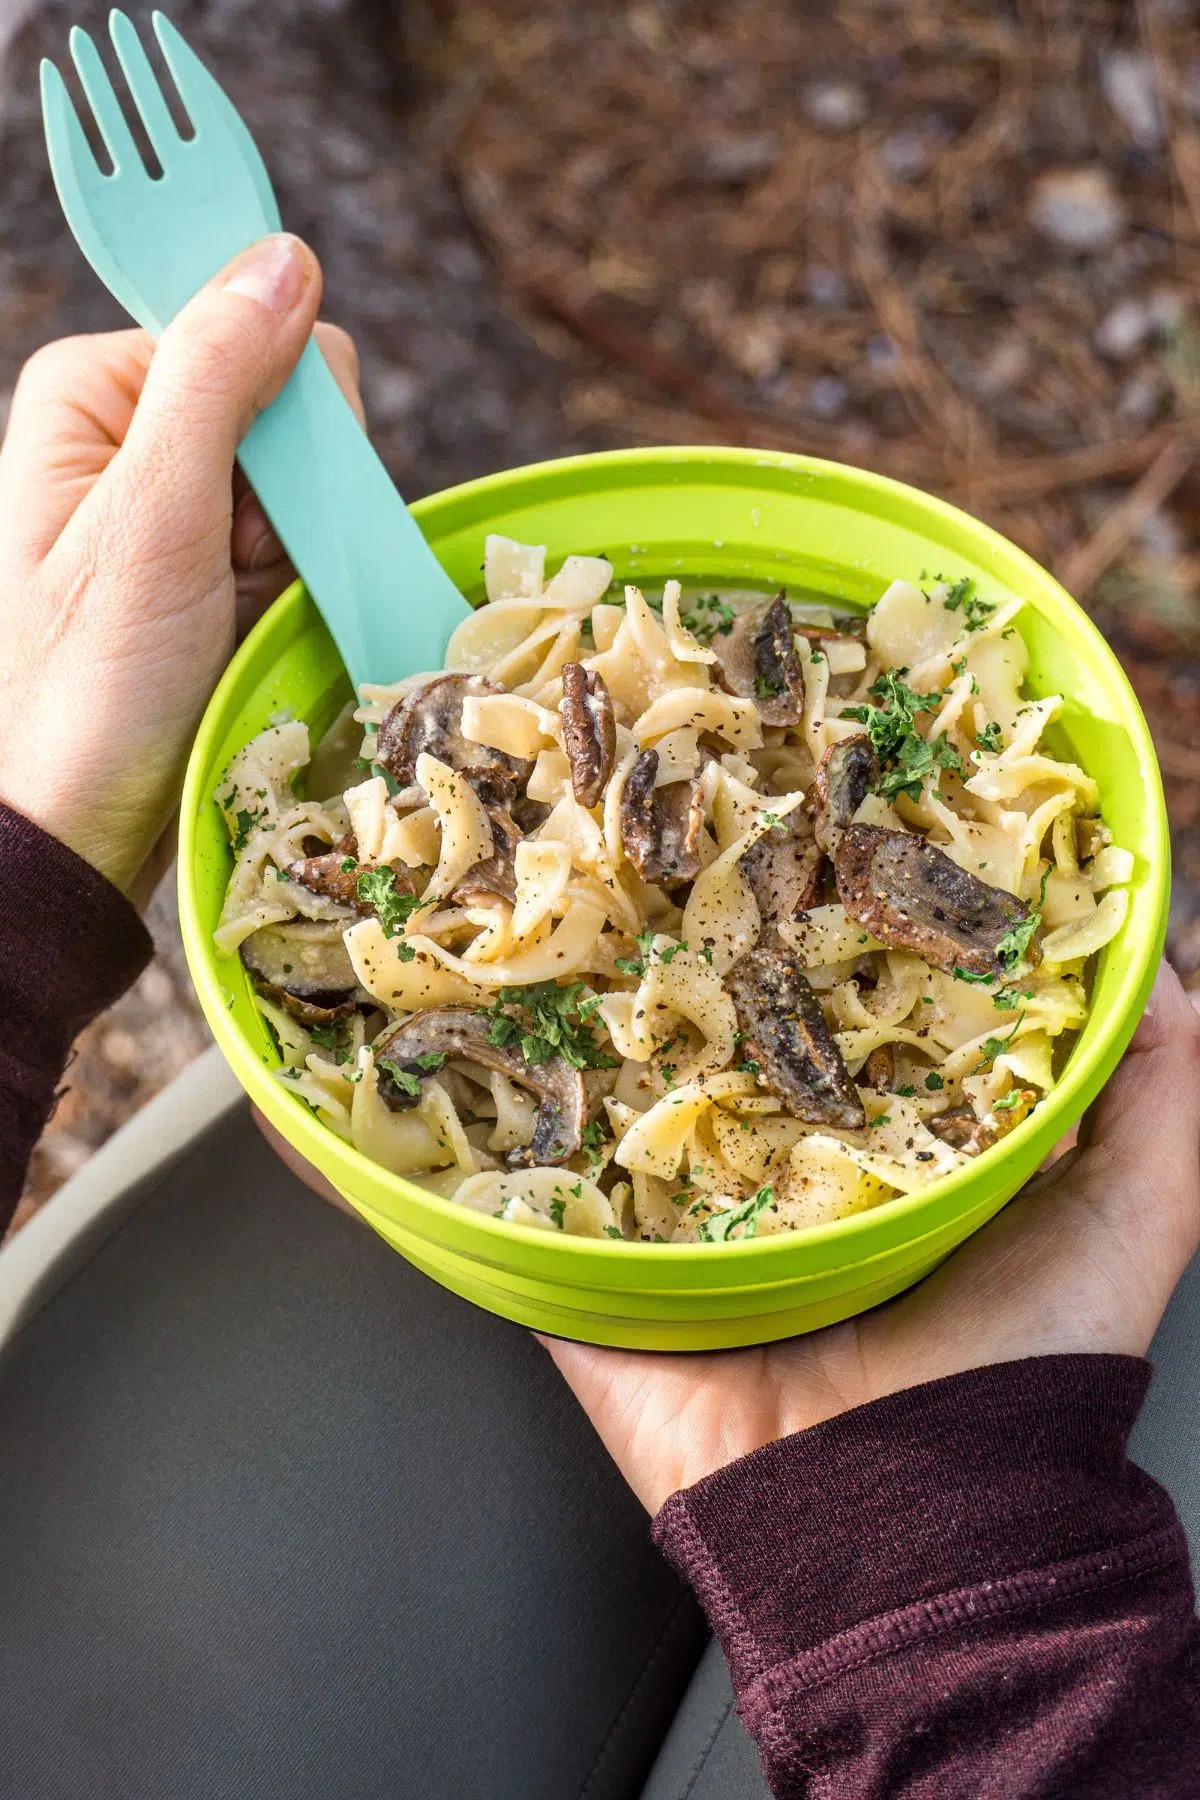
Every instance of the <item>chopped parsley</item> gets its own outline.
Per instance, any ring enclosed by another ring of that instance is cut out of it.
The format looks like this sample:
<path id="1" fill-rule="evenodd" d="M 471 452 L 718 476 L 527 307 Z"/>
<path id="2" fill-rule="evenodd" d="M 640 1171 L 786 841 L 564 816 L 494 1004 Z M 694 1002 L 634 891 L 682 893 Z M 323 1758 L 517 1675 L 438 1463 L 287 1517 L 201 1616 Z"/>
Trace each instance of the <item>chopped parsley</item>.
<path id="1" fill-rule="evenodd" d="M 933 1091 L 939 1091 L 943 1089 L 945 1085 L 943 1077 L 935 1071 L 928 1074 L 925 1078 L 925 1085 L 928 1090 Z"/>
<path id="2" fill-rule="evenodd" d="M 995 721 L 989 721 L 984 727 L 982 731 L 976 734 L 976 741 L 980 748 L 986 751 L 996 753 L 1002 749 L 1002 733 L 1000 724 Z"/>
<path id="3" fill-rule="evenodd" d="M 1018 1105 L 1022 1098 L 1023 1089 L 1013 1088 L 1003 1096 L 992 1103 L 992 1112 L 1012 1109 Z"/>
<path id="4" fill-rule="evenodd" d="M 235 829 L 231 837 L 231 847 L 234 855 L 239 854 L 245 847 L 252 833 L 266 817 L 266 809 L 248 809 L 242 808 L 237 811 L 235 821 Z"/>
<path id="5" fill-rule="evenodd" d="M 887 1125 L 891 1122 L 890 1115 L 884 1114 L 874 1117 L 870 1122 L 870 1126 L 873 1128 Z"/>
<path id="6" fill-rule="evenodd" d="M 903 679 L 908 670 L 896 667 L 881 674 L 868 690 L 880 705 L 847 707 L 842 715 L 865 725 L 882 771 L 875 790 L 886 799 L 903 792 L 918 801 L 924 778 L 939 768 L 964 773 L 963 761 L 943 733 L 931 740 L 922 738 L 916 728 L 917 714 L 937 710 L 942 700 L 937 692 L 917 694 Z"/>
<path id="7" fill-rule="evenodd" d="M 400 935 L 414 912 L 433 903 L 397 891 L 395 871 L 390 867 L 384 866 L 363 871 L 358 877 L 356 888 L 358 898 L 374 909 L 386 937 L 390 938 Z M 405 958 L 401 949 L 402 960 L 410 961 L 415 954 L 411 946 L 407 946 L 411 954 Z"/>
<path id="8" fill-rule="evenodd" d="M 517 1047 L 526 1062 L 534 1067 L 560 1055 L 576 1069 L 618 1067 L 617 1061 L 606 1053 L 587 1021 L 603 997 L 588 992 L 585 982 L 573 982 L 562 988 L 553 980 L 522 986 L 501 988 L 497 1001 L 483 1013 L 489 1021 L 488 1041 L 497 1048 Z"/>
<path id="9" fill-rule="evenodd" d="M 420 1077 L 410 1069 L 403 1068 L 392 1058 L 380 1056 L 375 1059 L 377 1068 L 386 1072 L 403 1092 L 415 1097 L 419 1097 L 421 1090 Z M 425 1052 L 412 1059 L 413 1066 L 427 1072 L 436 1071 L 443 1067 L 447 1059 L 447 1052 Z"/>
<path id="10" fill-rule="evenodd" d="M 1012 970 L 1025 956 L 1031 941 L 1041 922 L 1047 884 L 1050 868 L 1049 864 L 1043 872 L 1037 906 L 1031 907 L 1028 917 L 1003 935 L 996 947 L 997 958 L 1006 969 Z"/>
<path id="11" fill-rule="evenodd" d="M 896 1096 L 906 1098 L 915 1096 L 915 1088 L 911 1086 L 901 1086 L 894 1090 Z"/>
<path id="12" fill-rule="evenodd" d="M 977 1070 L 991 1065 L 1006 1048 L 1010 1044 L 1026 1015 L 1023 1010 L 1015 1023 L 1003 1037 L 988 1035 L 981 1048 L 981 1061 L 977 1066 Z"/>
<path id="13" fill-rule="evenodd" d="M 345 873 L 350 872 L 359 866 L 355 857 L 347 855 L 341 859 L 339 866 L 341 871 Z"/>
<path id="14" fill-rule="evenodd" d="M 760 1065 L 758 1061 L 751 1059 L 745 1059 L 732 1065 L 732 1071 L 758 1075 L 760 1071 Z"/>
<path id="15" fill-rule="evenodd" d="M 335 1061 L 340 1064 L 349 1060 L 350 1054 L 346 1047 L 345 1034 L 345 1021 L 339 1020 L 324 1024 L 317 1024 L 310 1027 L 310 1034 L 314 1044 L 333 1053 Z"/>
<path id="16" fill-rule="evenodd" d="M 1000 986 L 992 996 L 993 1004 L 998 1010 L 1014 1010 L 1019 1000 L 1029 1001 L 1034 997 L 1032 990 L 1022 990 L 1014 985 L 1010 987 Z"/>
<path id="17" fill-rule="evenodd" d="M 590 1163 L 594 1165 L 603 1159 L 605 1145 L 610 1139 L 601 1122 L 597 1120 L 586 1125 L 581 1134 L 581 1145 Z"/>
<path id="18" fill-rule="evenodd" d="M 555 1226 L 560 1230 L 564 1229 L 565 1197 L 557 1194 L 549 1203 L 548 1209 L 550 1217 Z"/>
<path id="19" fill-rule="evenodd" d="M 755 680 L 754 689 L 755 697 L 763 700 L 777 697 L 783 693 L 785 684 L 781 681 L 758 675 Z"/>
<path id="20" fill-rule="evenodd" d="M 729 635 L 733 628 L 736 616 L 734 608 L 714 594 L 697 596 L 690 611 L 681 614 L 681 622 L 694 638 L 705 644 L 709 643 L 714 635 Z"/>
<path id="21" fill-rule="evenodd" d="M 648 931 L 638 934 L 636 940 L 640 953 L 637 958 L 615 958 L 615 967 L 622 973 L 639 978 L 645 974 L 652 947 L 654 934 Z"/>
<path id="22" fill-rule="evenodd" d="M 698 1227 L 698 1236 L 702 1241 L 712 1243 L 751 1238 L 757 1235 L 760 1215 L 773 1201 L 773 1187 L 768 1183 L 741 1205 L 728 1211 L 711 1216 Z"/>
<path id="23" fill-rule="evenodd" d="M 623 1234 L 619 1228 L 613 1225 L 605 1225 L 604 1230 L 605 1236 L 611 1238 L 619 1240 L 623 1239 Z"/>
<path id="24" fill-rule="evenodd" d="M 947 610 L 956 611 L 963 607 L 964 621 L 968 632 L 981 629 L 986 620 L 996 609 L 995 605 L 979 599 L 974 593 L 975 583 L 971 577 L 962 577 L 949 585 L 943 597 L 943 604 Z"/>
<path id="25" fill-rule="evenodd" d="M 386 1073 L 401 1091 L 415 1098 L 420 1096 L 421 1088 L 419 1076 L 403 1068 L 391 1058 L 381 1056 L 376 1058 L 376 1068 Z"/>
<path id="26" fill-rule="evenodd" d="M 958 965 L 953 965 L 951 973 L 954 979 L 973 985 L 981 985 L 990 986 L 994 984 L 995 979 L 994 975 L 988 972 L 980 973 L 971 972 Z"/>

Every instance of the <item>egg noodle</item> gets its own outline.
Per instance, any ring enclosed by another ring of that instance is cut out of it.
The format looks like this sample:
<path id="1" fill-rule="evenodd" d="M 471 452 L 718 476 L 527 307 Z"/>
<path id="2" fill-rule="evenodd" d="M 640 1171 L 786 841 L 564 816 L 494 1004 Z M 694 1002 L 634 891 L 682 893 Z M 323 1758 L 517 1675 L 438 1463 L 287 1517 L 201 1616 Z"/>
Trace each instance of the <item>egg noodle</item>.
<path id="1" fill-rule="evenodd" d="M 1108 838 L 1091 775 L 1043 744 L 1063 700 L 1025 697 L 1019 598 L 988 603 L 967 580 L 895 581 L 865 618 L 749 593 L 611 592 L 612 567 L 600 557 L 570 557 L 546 580 L 543 551 L 493 536 L 486 544 L 486 601 L 453 632 L 443 669 L 364 689 L 314 751 L 306 725 L 286 718 L 261 733 L 233 760 L 218 790 L 236 858 L 215 940 L 223 955 L 241 954 L 283 1057 L 278 1076 L 332 1131 L 387 1168 L 472 1209 L 551 1231 L 651 1242 L 729 1241 L 804 1228 L 872 1207 L 949 1175 L 1014 1127 L 1045 1095 L 1088 1008 L 1086 966 L 1124 920 L 1133 858 Z"/>

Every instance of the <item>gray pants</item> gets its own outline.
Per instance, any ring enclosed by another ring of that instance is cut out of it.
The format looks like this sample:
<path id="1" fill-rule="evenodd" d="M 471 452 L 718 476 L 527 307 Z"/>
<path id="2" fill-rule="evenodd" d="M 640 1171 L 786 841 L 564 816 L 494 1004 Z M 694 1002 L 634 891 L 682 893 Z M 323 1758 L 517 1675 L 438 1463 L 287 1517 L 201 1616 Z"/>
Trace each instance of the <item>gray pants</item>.
<path id="1" fill-rule="evenodd" d="M 277 1163 L 238 1104 L 149 1170 L 24 1299 L 0 1362 L 0 1793 L 8 1800 L 711 1800 L 763 1800 L 767 1790 L 696 1604 L 650 1547 L 645 1519 L 538 1345 L 523 1331 L 475 1310 L 416 1274 L 366 1229 L 317 1200 Z M 1155 1344 L 1160 1371 L 1138 1434 L 1139 1459 L 1169 1485 L 1200 1545 L 1200 1471 L 1195 1374 L 1200 1365 L 1200 1266 L 1193 1265 Z"/>

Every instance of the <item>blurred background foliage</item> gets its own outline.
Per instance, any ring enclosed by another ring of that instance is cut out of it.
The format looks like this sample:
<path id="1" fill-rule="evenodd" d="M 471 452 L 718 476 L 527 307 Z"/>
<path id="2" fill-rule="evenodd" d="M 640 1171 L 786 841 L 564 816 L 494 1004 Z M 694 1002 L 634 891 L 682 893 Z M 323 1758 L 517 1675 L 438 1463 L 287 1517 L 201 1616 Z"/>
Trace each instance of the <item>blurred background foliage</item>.
<path id="1" fill-rule="evenodd" d="M 408 497 L 493 469 L 574 450 L 660 442 L 730 442 L 805 450 L 875 467 L 939 492 L 989 520 L 1054 570 L 1098 620 L 1127 668 L 1155 731 L 1174 825 L 1177 878 L 1169 947 L 1186 980 L 1200 980 L 1200 6 L 1183 0 L 696 0 L 178 0 L 169 11 L 245 113 L 275 178 L 286 223 L 312 241 L 326 264 L 328 313 L 356 334 L 371 431 Z M 38 57 L 62 54 L 70 22 L 102 29 L 106 7 L 86 0 L 10 0 L 0 6 L 0 391 L 9 392 L 25 355 L 48 337 L 123 323 L 66 235 L 46 173 L 35 90 Z M 87 1035 L 33 1173 L 24 1216 L 206 1042 L 181 961 L 168 889 L 151 913 L 161 955 L 135 991 Z"/>

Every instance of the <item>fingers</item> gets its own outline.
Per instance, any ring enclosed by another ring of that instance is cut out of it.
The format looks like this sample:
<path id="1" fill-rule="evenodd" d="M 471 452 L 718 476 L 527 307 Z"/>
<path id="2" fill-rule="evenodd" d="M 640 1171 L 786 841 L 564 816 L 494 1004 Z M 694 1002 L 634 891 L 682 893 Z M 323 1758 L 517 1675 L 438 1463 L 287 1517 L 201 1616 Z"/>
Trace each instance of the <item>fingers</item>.
<path id="1" fill-rule="evenodd" d="M 126 437 L 155 347 L 151 338 L 141 329 L 61 339 L 41 348 L 24 364 L 13 394 L 0 464 L 0 492 L 5 513 L 19 523 L 19 544 L 9 532 L 9 549 L 20 548 L 30 563 L 39 563 Z"/>
<path id="2" fill-rule="evenodd" d="M 1200 1020 L 1174 971 L 1164 962 L 1160 967 L 1147 1008 L 1123 1060 L 1089 1112 L 1081 1167 L 1091 1174 L 1099 1173 L 1128 1192 L 1152 1196 L 1183 1173 L 1194 1175 L 1200 1159 Z"/>
<path id="3" fill-rule="evenodd" d="M 1200 1244 L 1200 1019 L 1171 967 L 1162 963 L 1148 1006 L 1126 1055 L 1090 1111 L 1086 1144 L 1067 1180 L 1067 1188 L 1079 1195 L 1097 1225 L 1117 1243 L 1136 1272 L 1151 1330 L 1180 1274 Z"/>
<path id="4" fill-rule="evenodd" d="M 95 505 L 121 522 L 127 541 L 131 530 L 151 537 L 155 561 L 169 563 L 173 551 L 184 566 L 213 549 L 216 536 L 228 541 L 232 503 L 230 483 L 236 448 L 257 413 L 276 397 L 294 368 L 311 333 L 321 292 L 320 268 L 312 252 L 296 238 L 281 233 L 253 244 L 193 297 L 162 334 L 121 449 L 95 490 Z"/>
<path id="5" fill-rule="evenodd" d="M 317 1195 L 361 1223 L 361 1216 L 318 1170 L 295 1150 L 279 1132 L 257 1109 L 252 1108 L 252 1117 L 256 1126 L 283 1163 L 307 1186 Z"/>

